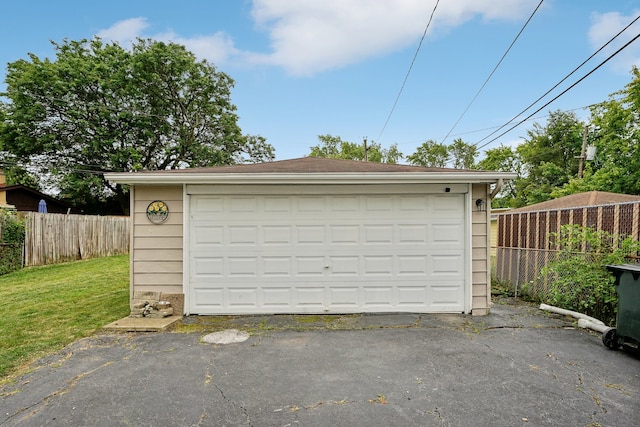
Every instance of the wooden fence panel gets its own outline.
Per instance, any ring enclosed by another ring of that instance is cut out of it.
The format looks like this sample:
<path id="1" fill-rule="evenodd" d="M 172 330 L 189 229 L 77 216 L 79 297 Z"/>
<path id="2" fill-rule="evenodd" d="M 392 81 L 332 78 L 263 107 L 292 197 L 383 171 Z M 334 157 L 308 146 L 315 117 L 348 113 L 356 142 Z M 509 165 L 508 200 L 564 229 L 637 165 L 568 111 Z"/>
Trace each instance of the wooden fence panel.
<path id="1" fill-rule="evenodd" d="M 516 287 L 529 283 L 539 272 L 541 267 L 547 264 L 549 259 L 555 257 L 558 247 L 554 240 L 549 238 L 549 233 L 559 232 L 559 226 L 563 224 L 576 224 L 617 234 L 622 238 L 629 236 L 636 240 L 640 240 L 640 202 L 627 202 L 604 205 L 584 207 L 555 209 L 541 211 L 502 213 L 498 215 L 498 225 L 504 233 L 503 237 L 498 239 L 496 255 L 496 278 L 501 281 L 511 282 Z M 535 251 L 535 257 L 527 251 Z"/>
<path id="2" fill-rule="evenodd" d="M 129 252 L 130 217 L 74 215 L 29 212 L 24 215 L 25 225 L 25 266 L 41 265 L 120 254 Z"/>

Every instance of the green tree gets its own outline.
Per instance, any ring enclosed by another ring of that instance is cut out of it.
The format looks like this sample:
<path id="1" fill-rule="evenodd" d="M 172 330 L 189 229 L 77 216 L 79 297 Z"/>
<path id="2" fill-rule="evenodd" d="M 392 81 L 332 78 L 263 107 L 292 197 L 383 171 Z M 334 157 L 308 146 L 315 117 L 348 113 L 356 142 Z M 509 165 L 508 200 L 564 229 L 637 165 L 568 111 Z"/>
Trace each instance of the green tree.
<path id="1" fill-rule="evenodd" d="M 467 144 L 460 138 L 453 140 L 453 143 L 447 147 L 448 156 L 452 158 L 453 168 L 458 169 L 473 169 L 475 165 L 475 160 L 478 154 L 478 151 L 475 145 Z"/>
<path id="2" fill-rule="evenodd" d="M 640 139 L 640 71 L 635 66 L 632 70 L 632 81 L 626 85 L 624 89 L 611 95 L 608 100 L 591 108 L 591 124 L 589 132 L 589 143 L 596 147 L 597 153 L 594 160 L 586 162 L 584 175 L 582 179 L 574 178 L 557 193 L 557 195 L 571 194 L 576 192 L 596 190 L 640 195 L 640 150 L 637 145 Z"/>
<path id="3" fill-rule="evenodd" d="M 499 145 L 501 146 L 489 149 L 485 151 L 485 156 L 475 165 L 475 169 L 492 171 L 515 172 L 520 176 L 521 170 L 521 162 L 517 152 L 508 146 Z M 492 207 L 496 208 L 509 207 L 511 206 L 516 196 L 516 189 L 514 181 L 509 180 L 505 182 L 502 189 L 496 198 L 492 202 Z"/>
<path id="4" fill-rule="evenodd" d="M 546 126 L 535 123 L 532 130 L 527 131 L 528 136 L 523 144 L 519 145 L 516 150 L 522 164 L 522 176 L 516 180 L 516 187 L 517 197 L 514 202 L 516 207 L 537 203 L 551 199 L 553 191 L 560 188 L 569 182 L 571 178 L 577 176 L 578 170 L 578 158 L 581 152 L 584 124 L 579 121 L 574 113 L 570 112 L 555 111 L 550 113 Z"/>
<path id="5" fill-rule="evenodd" d="M 35 190 L 41 190 L 40 182 L 38 178 L 22 167 L 17 165 L 4 165 L 3 170 L 6 175 L 7 185 L 13 185 L 20 184 Z"/>
<path id="6" fill-rule="evenodd" d="M 398 149 L 396 144 L 391 145 L 388 149 L 383 148 L 380 143 L 370 142 L 367 146 L 367 152 L 365 157 L 365 151 L 364 143 L 360 144 L 344 141 L 338 136 L 326 135 L 318 135 L 319 143 L 318 145 L 310 147 L 310 157 L 318 157 L 364 161 L 365 158 L 369 161 L 395 164 L 404 157 Z"/>
<path id="7" fill-rule="evenodd" d="M 197 61 L 194 55 L 178 44 L 139 39 L 129 51 L 114 43 L 105 44 L 98 38 L 87 40 L 54 43 L 55 60 L 41 59 L 31 53 L 28 58 L 9 63 L 6 80 L 7 92 L 3 94 L 9 101 L 2 106 L 4 118 L 0 134 L 2 148 L 51 179 L 50 185 L 54 186 L 75 205 L 97 211 L 114 210 L 113 202 L 122 209 L 128 208 L 128 190 L 119 185 L 112 185 L 103 178 L 101 172 L 174 169 L 273 160 L 275 150 L 260 136 L 243 135 L 230 96 L 233 80 L 206 61 Z"/>
<path id="8" fill-rule="evenodd" d="M 447 165 L 449 157 L 447 147 L 446 145 L 439 143 L 433 140 L 427 140 L 415 150 L 417 151 L 407 157 L 407 161 L 411 164 L 419 166 L 428 167 L 443 168 Z"/>

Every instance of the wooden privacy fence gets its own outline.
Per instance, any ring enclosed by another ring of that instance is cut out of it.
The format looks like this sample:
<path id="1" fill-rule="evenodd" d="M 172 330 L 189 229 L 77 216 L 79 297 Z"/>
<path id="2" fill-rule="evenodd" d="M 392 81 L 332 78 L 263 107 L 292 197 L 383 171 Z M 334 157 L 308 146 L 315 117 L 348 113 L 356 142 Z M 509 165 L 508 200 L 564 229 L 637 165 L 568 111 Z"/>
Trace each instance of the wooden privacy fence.
<path id="1" fill-rule="evenodd" d="M 498 223 L 495 276 L 497 280 L 508 283 L 516 289 L 523 285 L 533 285 L 542 268 L 546 267 L 550 261 L 554 260 L 559 249 L 554 241 L 549 238 L 549 234 L 560 230 L 561 226 L 567 224 L 575 224 L 607 232 L 618 236 L 622 239 L 628 236 L 640 241 L 640 202 L 628 202 L 594 206 L 538 211 L 513 212 L 501 213 L 498 217 Z"/>
<path id="2" fill-rule="evenodd" d="M 127 253 L 129 252 L 130 236 L 130 217 L 75 215 L 28 212 L 24 215 L 25 225 L 25 266 L 41 265 Z"/>

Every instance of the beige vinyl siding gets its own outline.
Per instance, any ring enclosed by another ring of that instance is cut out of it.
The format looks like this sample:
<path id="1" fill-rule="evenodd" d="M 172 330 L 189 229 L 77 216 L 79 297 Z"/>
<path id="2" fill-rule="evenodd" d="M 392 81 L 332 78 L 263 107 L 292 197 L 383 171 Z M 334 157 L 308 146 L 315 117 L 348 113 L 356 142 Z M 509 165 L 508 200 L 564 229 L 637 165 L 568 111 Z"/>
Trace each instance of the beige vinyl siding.
<path id="1" fill-rule="evenodd" d="M 485 184 L 474 184 L 472 188 L 472 201 L 471 205 L 472 215 L 472 313 L 475 315 L 481 315 L 488 314 L 490 306 L 490 299 L 491 295 L 490 286 L 489 248 L 490 230 L 490 214 L 489 185 Z M 476 199 L 481 199 L 485 200 L 486 211 L 477 211 L 475 203 Z"/>
<path id="2" fill-rule="evenodd" d="M 168 294 L 180 294 L 184 291 L 182 282 L 183 276 L 183 193 L 182 186 L 153 186 L 135 185 L 132 220 L 133 227 L 132 260 L 131 264 L 132 272 L 133 291 L 158 291 Z M 153 224 L 147 218 L 146 213 L 147 205 L 156 200 L 160 200 L 166 203 L 169 209 L 169 216 L 163 224 Z"/>

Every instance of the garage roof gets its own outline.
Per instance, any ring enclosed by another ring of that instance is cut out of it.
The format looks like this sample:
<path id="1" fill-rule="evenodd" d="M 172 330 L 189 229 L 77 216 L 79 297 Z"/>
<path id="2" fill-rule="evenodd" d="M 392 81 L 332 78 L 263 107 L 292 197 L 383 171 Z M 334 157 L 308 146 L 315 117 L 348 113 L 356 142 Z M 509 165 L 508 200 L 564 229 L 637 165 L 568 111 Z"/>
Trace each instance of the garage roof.
<path id="1" fill-rule="evenodd" d="M 294 159 L 260 163 L 171 170 L 116 173 L 108 173 L 104 176 L 110 181 L 122 184 L 176 184 L 180 183 L 199 184 L 226 183 L 326 183 L 331 182 L 335 183 L 343 181 L 351 183 L 414 182 L 445 183 L 449 182 L 468 183 L 490 183 L 516 178 L 516 173 L 422 167 L 416 166 L 313 157 L 306 157 Z"/>

